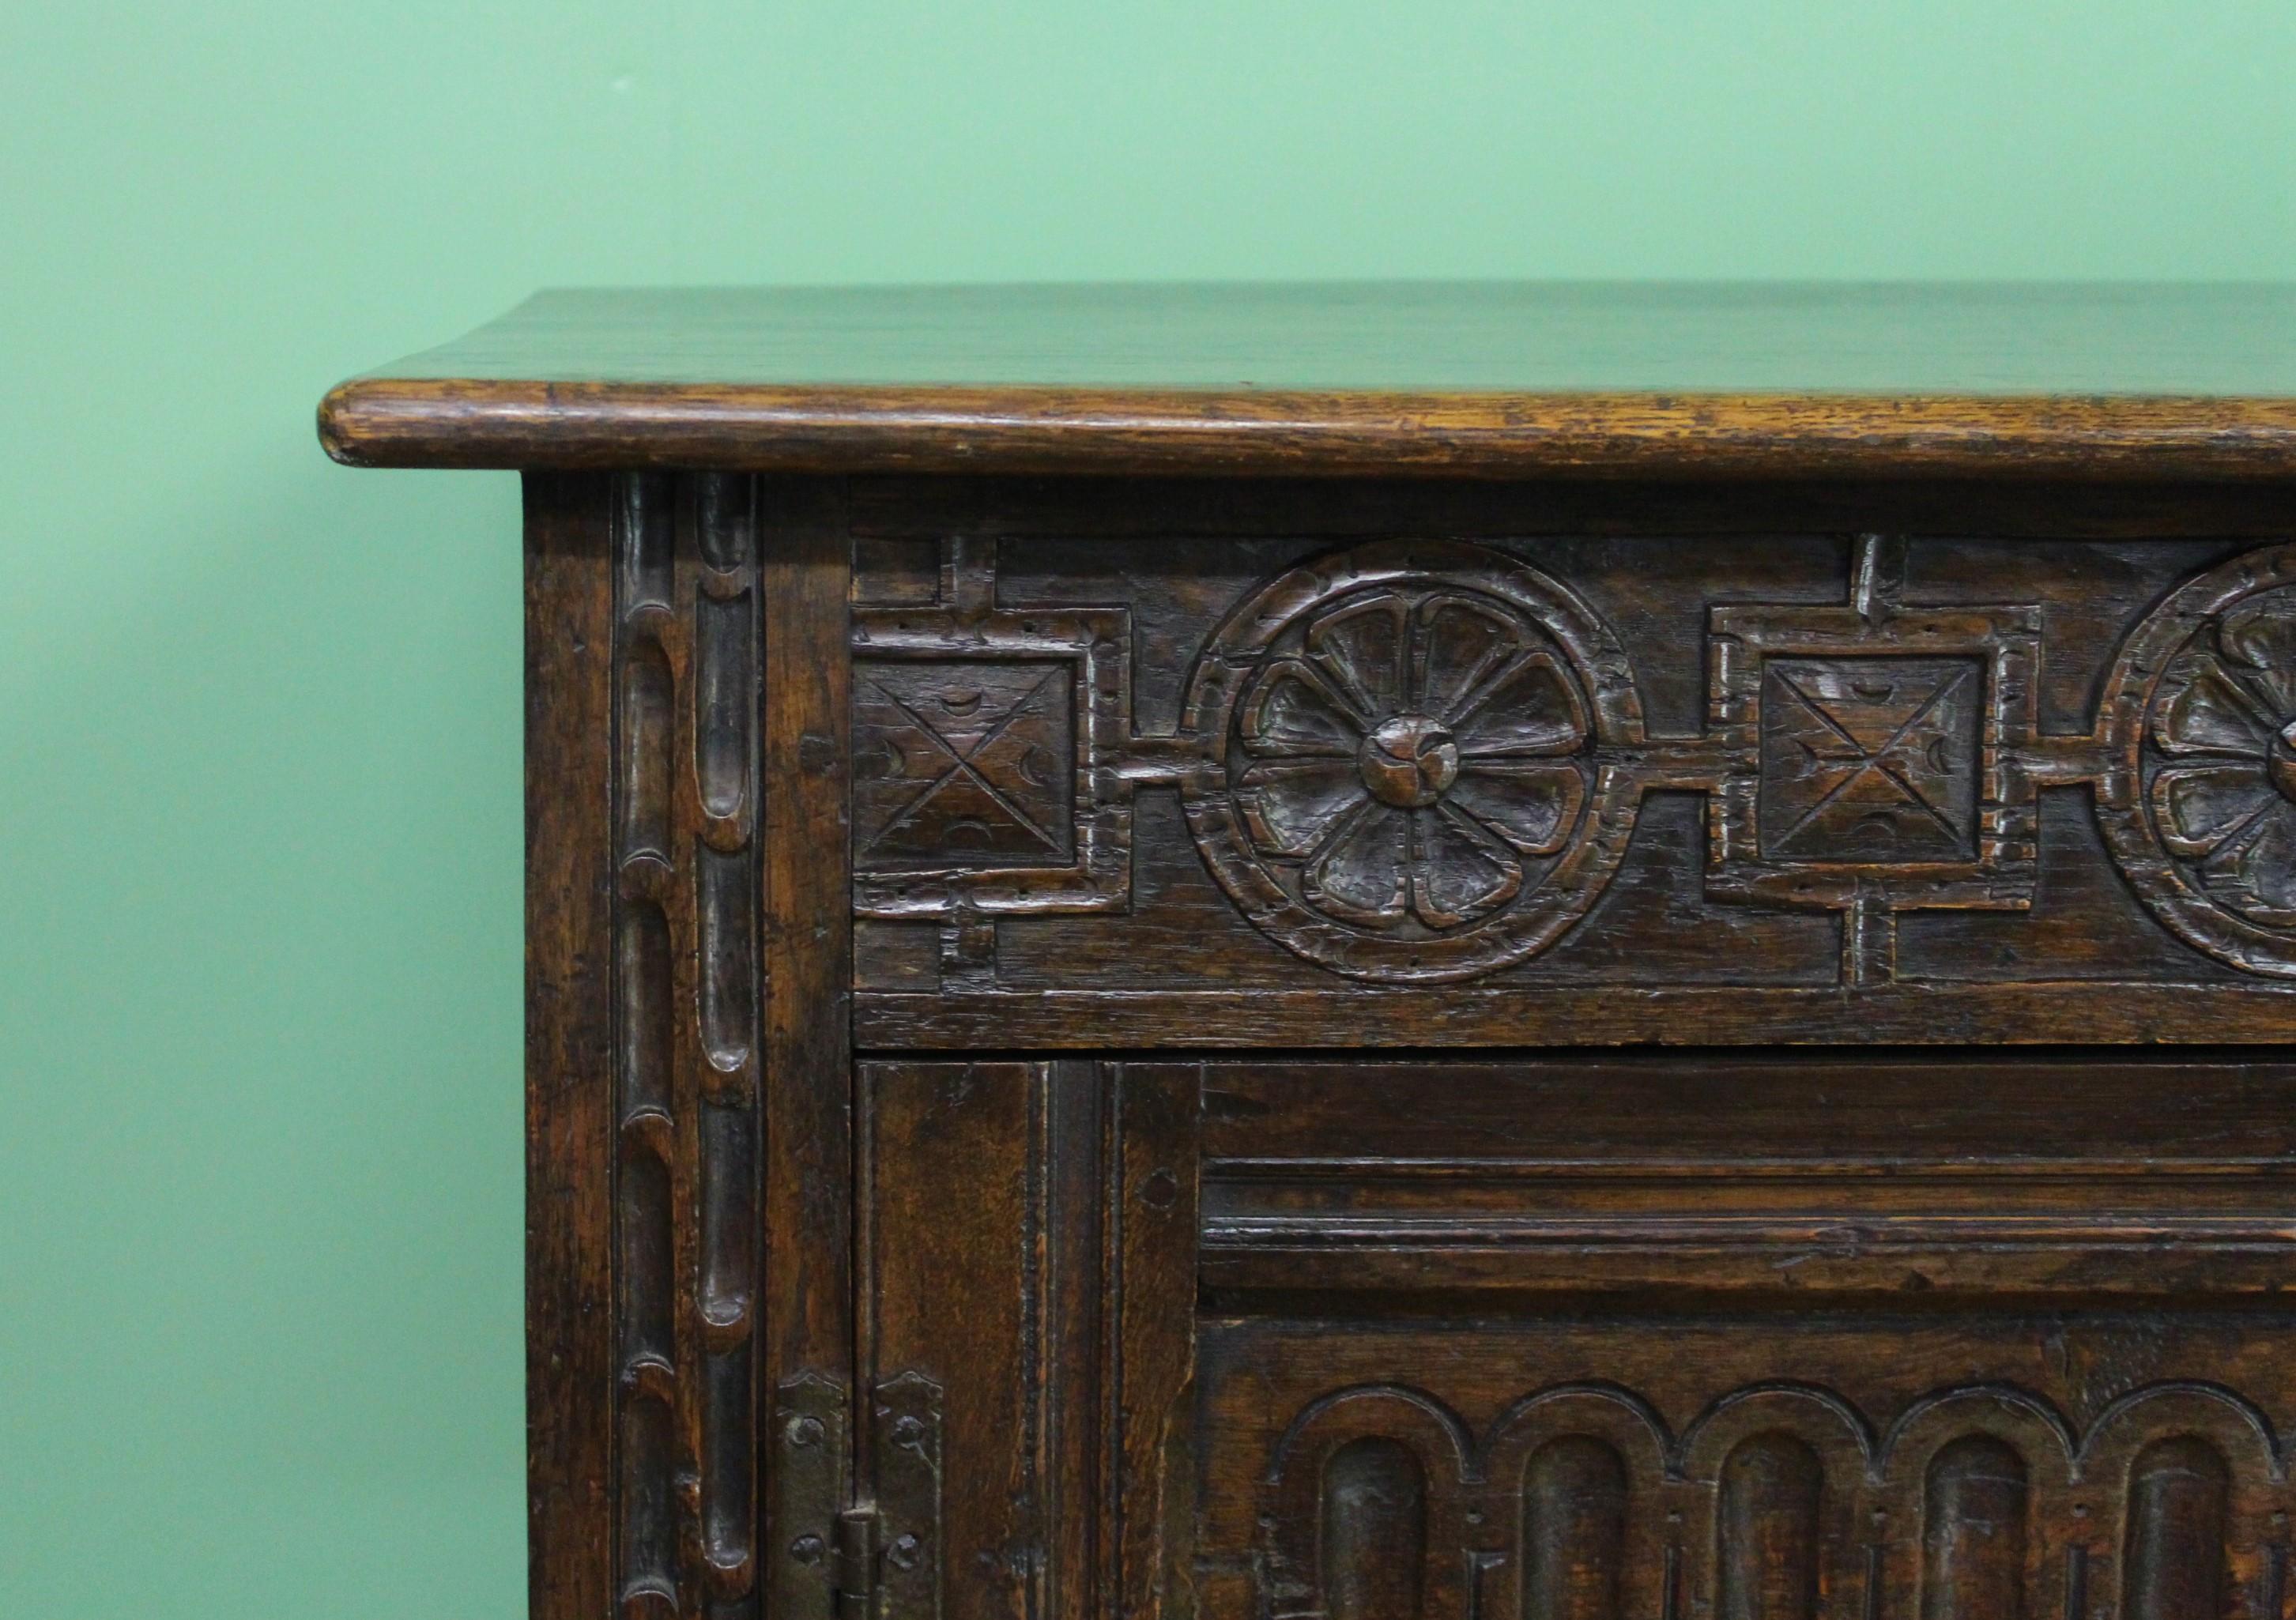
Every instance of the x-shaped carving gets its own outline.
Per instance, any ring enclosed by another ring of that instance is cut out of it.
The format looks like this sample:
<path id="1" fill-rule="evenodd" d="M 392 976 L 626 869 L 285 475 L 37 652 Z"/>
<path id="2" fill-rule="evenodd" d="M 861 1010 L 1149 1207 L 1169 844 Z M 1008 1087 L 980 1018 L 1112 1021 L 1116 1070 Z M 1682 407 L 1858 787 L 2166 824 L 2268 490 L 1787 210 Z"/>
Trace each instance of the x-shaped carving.
<path id="1" fill-rule="evenodd" d="M 874 693 L 896 708 L 938 754 L 942 767 L 873 837 L 872 846 L 887 843 L 914 823 L 936 798 L 955 783 L 964 782 L 978 791 L 1049 853 L 1060 854 L 1062 844 L 989 773 L 1001 765 L 1029 781 L 1029 754 L 1038 746 L 1033 740 L 1020 739 L 1007 759 L 1000 747 L 1046 688 L 1066 676 L 1065 667 L 1048 670 L 1014 700 L 988 729 L 974 737 L 951 736 L 944 724 L 927 719 L 914 705 L 880 681 L 870 683 Z"/>
<path id="2" fill-rule="evenodd" d="M 1952 771 L 1947 739 L 1941 732 L 1923 736 L 1919 728 L 1973 677 L 1973 671 L 1963 667 L 1938 682 L 1884 735 L 1860 737 L 1827 703 L 1789 674 L 1779 671 L 1779 684 L 1821 728 L 1821 739 L 1831 738 L 1834 746 L 1822 747 L 1805 737 L 1796 738 L 1814 764 L 1839 773 L 1782 834 L 1780 842 L 1792 838 L 1874 777 L 1886 781 L 1895 790 L 1892 800 L 1921 810 L 1948 838 L 1959 839 L 1964 831 L 1942 804 L 1922 788 L 1920 777 L 1941 792 Z M 1888 724 L 1888 710 L 1882 711 L 1882 724 Z"/>

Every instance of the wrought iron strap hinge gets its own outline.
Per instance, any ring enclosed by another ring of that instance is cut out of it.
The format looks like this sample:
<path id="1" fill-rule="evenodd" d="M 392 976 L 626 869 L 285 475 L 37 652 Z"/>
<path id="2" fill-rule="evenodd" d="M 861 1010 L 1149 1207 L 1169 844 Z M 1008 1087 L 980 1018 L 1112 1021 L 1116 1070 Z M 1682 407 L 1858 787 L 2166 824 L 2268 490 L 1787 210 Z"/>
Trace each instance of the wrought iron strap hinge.
<path id="1" fill-rule="evenodd" d="M 873 1500 L 853 1502 L 845 1440 L 846 1397 L 843 1387 L 824 1377 L 806 1374 L 785 1381 L 776 1393 L 769 1533 L 773 1549 L 770 1620 L 938 1620 L 940 1613 L 941 1387 L 919 1373 L 908 1372 L 878 1382 L 871 1395 L 865 1460 L 874 1489 Z"/>
<path id="2" fill-rule="evenodd" d="M 940 1620 L 942 1387 L 913 1370 L 878 1383 L 872 1402 L 872 1458 L 876 1515 L 872 1608 L 850 1620 Z"/>

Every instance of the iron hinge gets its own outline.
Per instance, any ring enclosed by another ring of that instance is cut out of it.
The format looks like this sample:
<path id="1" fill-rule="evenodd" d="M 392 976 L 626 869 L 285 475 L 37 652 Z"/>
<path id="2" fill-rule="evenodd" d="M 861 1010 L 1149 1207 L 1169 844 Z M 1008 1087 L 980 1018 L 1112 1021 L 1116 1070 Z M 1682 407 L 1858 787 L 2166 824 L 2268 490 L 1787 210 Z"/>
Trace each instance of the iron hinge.
<path id="1" fill-rule="evenodd" d="M 775 1550 L 769 1594 L 775 1620 L 940 1620 L 941 1387 L 919 1373 L 908 1372 L 878 1382 L 870 1394 L 865 1462 L 874 1487 L 874 1499 L 853 1503 L 846 1459 L 844 1387 L 827 1379 L 808 1374 L 787 1381 L 778 1389 L 774 1419 L 776 1454 L 770 1508 Z"/>

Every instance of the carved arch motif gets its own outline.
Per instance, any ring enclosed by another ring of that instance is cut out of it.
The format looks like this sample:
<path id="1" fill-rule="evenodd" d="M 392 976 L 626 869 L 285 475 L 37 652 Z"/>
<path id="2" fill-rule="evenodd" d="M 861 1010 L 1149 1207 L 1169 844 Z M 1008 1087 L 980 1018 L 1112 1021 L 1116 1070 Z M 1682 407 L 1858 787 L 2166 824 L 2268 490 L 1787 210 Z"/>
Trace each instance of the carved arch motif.
<path id="1" fill-rule="evenodd" d="M 2208 1591 L 2213 1614 L 2281 1614 L 2289 1507 L 2283 1444 L 2261 1413 L 2232 1390 L 2176 1381 L 2134 1389 L 2079 1428 L 2042 1395 L 2007 1383 L 1955 1386 L 1919 1397 L 1884 1428 L 1832 1389 L 1773 1381 L 1723 1394 L 1677 1434 L 1638 1395 L 1608 1384 L 1559 1385 L 1518 1401 L 1478 1436 L 1434 1395 L 1404 1385 L 1357 1386 L 1310 1403 L 1273 1446 L 1263 1482 L 1262 1612 L 1291 1616 L 1352 1616 L 1382 1553 L 1408 1547 L 1411 1578 L 1383 1588 L 1388 1612 L 1451 1620 L 1489 1615 L 1877 1614 L 2167 1614 L 2162 1594 Z"/>

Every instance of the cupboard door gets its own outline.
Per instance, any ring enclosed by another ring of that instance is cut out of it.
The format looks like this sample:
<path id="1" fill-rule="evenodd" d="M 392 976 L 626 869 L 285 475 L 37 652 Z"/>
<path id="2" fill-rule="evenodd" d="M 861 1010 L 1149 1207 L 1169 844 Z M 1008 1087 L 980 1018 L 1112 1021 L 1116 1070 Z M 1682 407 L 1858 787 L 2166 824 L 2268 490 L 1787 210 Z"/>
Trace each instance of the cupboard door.
<path id="1" fill-rule="evenodd" d="M 1972 1051 L 1944 1061 L 1773 1052 L 1471 1062 L 1203 1065 L 1197 1382 L 1197 1612 L 1208 1620 L 1652 1616 L 2282 1616 L 2290 1604 L 2285 1432 L 2296 1408 L 2286 1286 L 2296 1223 L 2296 1068 L 2112 1054 L 2028 1059 Z"/>
<path id="2" fill-rule="evenodd" d="M 2127 1052 L 1930 1056 L 1743 1051 L 1392 1061 L 870 1061 L 859 1067 L 857 1500 L 871 1509 L 873 1617 L 1149 1615 L 1241 1620 L 2004 1616 L 2283 1620 L 2291 1608 L 2285 1433 L 2296 1409 L 2285 1284 L 2296 1240 L 2296 1065 Z"/>

